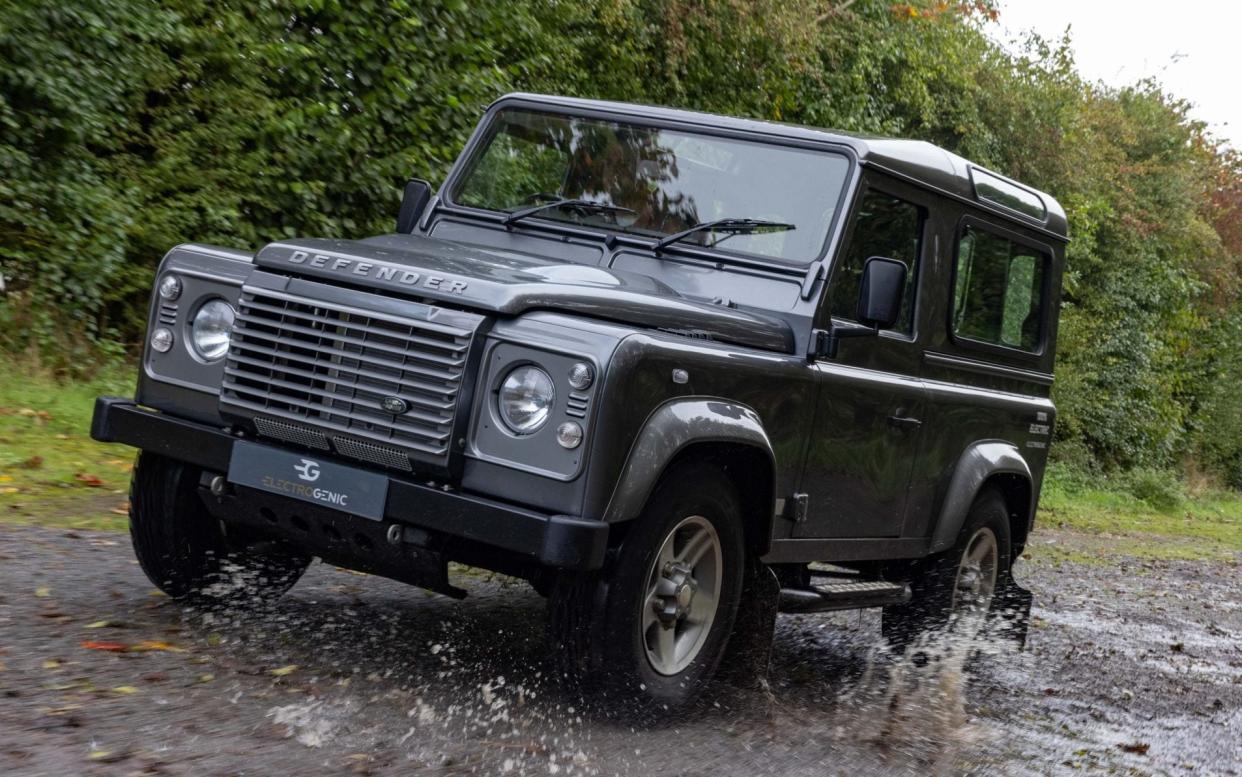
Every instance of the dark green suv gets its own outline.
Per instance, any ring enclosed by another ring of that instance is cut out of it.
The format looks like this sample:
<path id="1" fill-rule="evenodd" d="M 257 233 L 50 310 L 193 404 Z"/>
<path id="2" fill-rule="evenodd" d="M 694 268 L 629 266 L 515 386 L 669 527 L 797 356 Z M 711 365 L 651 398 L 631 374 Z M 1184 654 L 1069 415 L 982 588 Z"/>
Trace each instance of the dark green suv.
<path id="1" fill-rule="evenodd" d="M 856 137 L 815 129 L 625 104 L 518 94 L 493 103 L 440 190 L 410 180 L 393 233 L 360 240 L 302 239 L 272 243 L 253 253 L 192 243 L 171 249 L 159 267 L 141 376 L 135 399 L 99 398 L 92 435 L 141 448 L 132 488 L 131 536 L 150 580 L 173 596 L 209 599 L 284 593 L 315 557 L 455 596 L 450 560 L 525 578 L 550 599 L 551 628 L 568 675 L 664 704 L 685 702 L 710 679 L 730 649 L 762 657 L 777 613 L 882 606 L 885 636 L 898 648 L 967 614 L 1005 613 L 1019 632 L 1031 599 L 1009 576 L 1032 528 L 1054 416 L 1050 393 L 1066 220 L 1054 199 L 924 142 Z"/>

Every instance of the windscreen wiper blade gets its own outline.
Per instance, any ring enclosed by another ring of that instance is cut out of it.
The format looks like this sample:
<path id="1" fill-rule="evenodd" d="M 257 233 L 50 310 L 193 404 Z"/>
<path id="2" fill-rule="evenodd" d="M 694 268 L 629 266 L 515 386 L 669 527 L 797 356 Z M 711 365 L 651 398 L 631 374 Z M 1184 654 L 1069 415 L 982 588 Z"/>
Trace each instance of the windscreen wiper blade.
<path id="1" fill-rule="evenodd" d="M 505 217 L 502 224 L 509 226 L 520 220 L 547 210 L 558 209 L 576 210 L 585 213 L 593 212 L 628 213 L 634 213 L 633 209 L 590 200 L 575 198 L 561 198 L 512 212 Z"/>
<path id="2" fill-rule="evenodd" d="M 783 231 L 797 229 L 794 224 L 757 219 L 741 218 L 726 218 L 701 223 L 682 231 L 671 234 L 661 239 L 654 245 L 654 249 L 657 253 L 671 245 L 688 237 L 701 232 L 728 232 L 734 234 L 750 234 Z"/>

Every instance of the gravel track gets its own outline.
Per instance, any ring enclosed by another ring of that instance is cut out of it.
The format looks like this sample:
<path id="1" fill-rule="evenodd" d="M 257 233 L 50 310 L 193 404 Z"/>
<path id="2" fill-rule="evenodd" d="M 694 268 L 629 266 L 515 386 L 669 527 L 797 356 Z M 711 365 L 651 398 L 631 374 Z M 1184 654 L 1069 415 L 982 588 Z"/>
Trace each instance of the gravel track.
<path id="1" fill-rule="evenodd" d="M 1007 774 L 1242 774 L 1242 571 L 1238 562 L 1154 562 L 1120 558 L 1112 565 L 1023 561 L 1018 576 L 1036 593 L 1035 618 L 1026 652 L 991 644 L 961 672 L 961 649 L 921 667 L 892 659 L 879 648 L 878 616 L 871 612 L 781 617 L 768 688 L 720 684 L 696 709 L 653 717 L 613 708 L 607 699 L 577 700 L 552 679 L 543 600 L 521 581 L 466 570 L 457 579 L 472 595 L 461 603 L 405 586 L 316 564 L 291 593 L 271 607 L 228 611 L 191 610 L 157 594 L 138 568 L 125 535 L 0 526 L 0 775 L 477 774 L 841 775 Z M 1074 547 L 1078 534 L 1041 532 L 1034 541 Z"/>

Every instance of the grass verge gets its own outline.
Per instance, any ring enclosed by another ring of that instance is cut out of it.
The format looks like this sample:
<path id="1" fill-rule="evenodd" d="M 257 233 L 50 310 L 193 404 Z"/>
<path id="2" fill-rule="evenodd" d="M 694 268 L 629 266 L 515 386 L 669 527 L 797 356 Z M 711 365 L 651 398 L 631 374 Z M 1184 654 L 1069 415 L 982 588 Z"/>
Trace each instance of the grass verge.
<path id="1" fill-rule="evenodd" d="M 1054 466 L 1050 468 L 1043 489 L 1030 552 L 1034 555 L 1085 562 L 1099 561 L 1118 555 L 1157 559 L 1236 559 L 1242 552 L 1242 494 L 1229 491 L 1209 491 L 1173 500 L 1163 497 L 1154 504 L 1133 494 L 1134 486 L 1123 478 L 1089 478 Z M 1048 529 L 1068 530 L 1083 536 L 1066 543 L 1049 533 Z"/>
<path id="2" fill-rule="evenodd" d="M 129 370 L 115 369 L 87 382 L 60 383 L 52 377 L 10 362 L 0 374 L 0 520 L 10 523 L 32 523 L 59 527 L 124 531 L 128 483 L 135 452 L 122 445 L 104 445 L 89 439 L 89 427 L 95 397 L 102 394 L 132 396 L 135 376 Z"/>

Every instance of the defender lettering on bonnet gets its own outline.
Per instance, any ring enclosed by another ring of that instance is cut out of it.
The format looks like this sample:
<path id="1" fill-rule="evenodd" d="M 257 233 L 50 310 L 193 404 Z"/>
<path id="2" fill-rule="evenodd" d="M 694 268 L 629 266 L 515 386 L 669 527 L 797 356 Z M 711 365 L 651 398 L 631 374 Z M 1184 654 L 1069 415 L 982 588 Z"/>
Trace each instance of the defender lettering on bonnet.
<path id="1" fill-rule="evenodd" d="M 288 257 L 289 263 L 333 271 L 345 275 L 352 275 L 384 281 L 396 282 L 401 285 L 422 287 L 454 294 L 463 294 L 468 285 L 465 281 L 432 275 L 424 275 L 418 272 L 356 259 L 319 253 L 312 253 L 302 250 L 295 250 Z"/>

